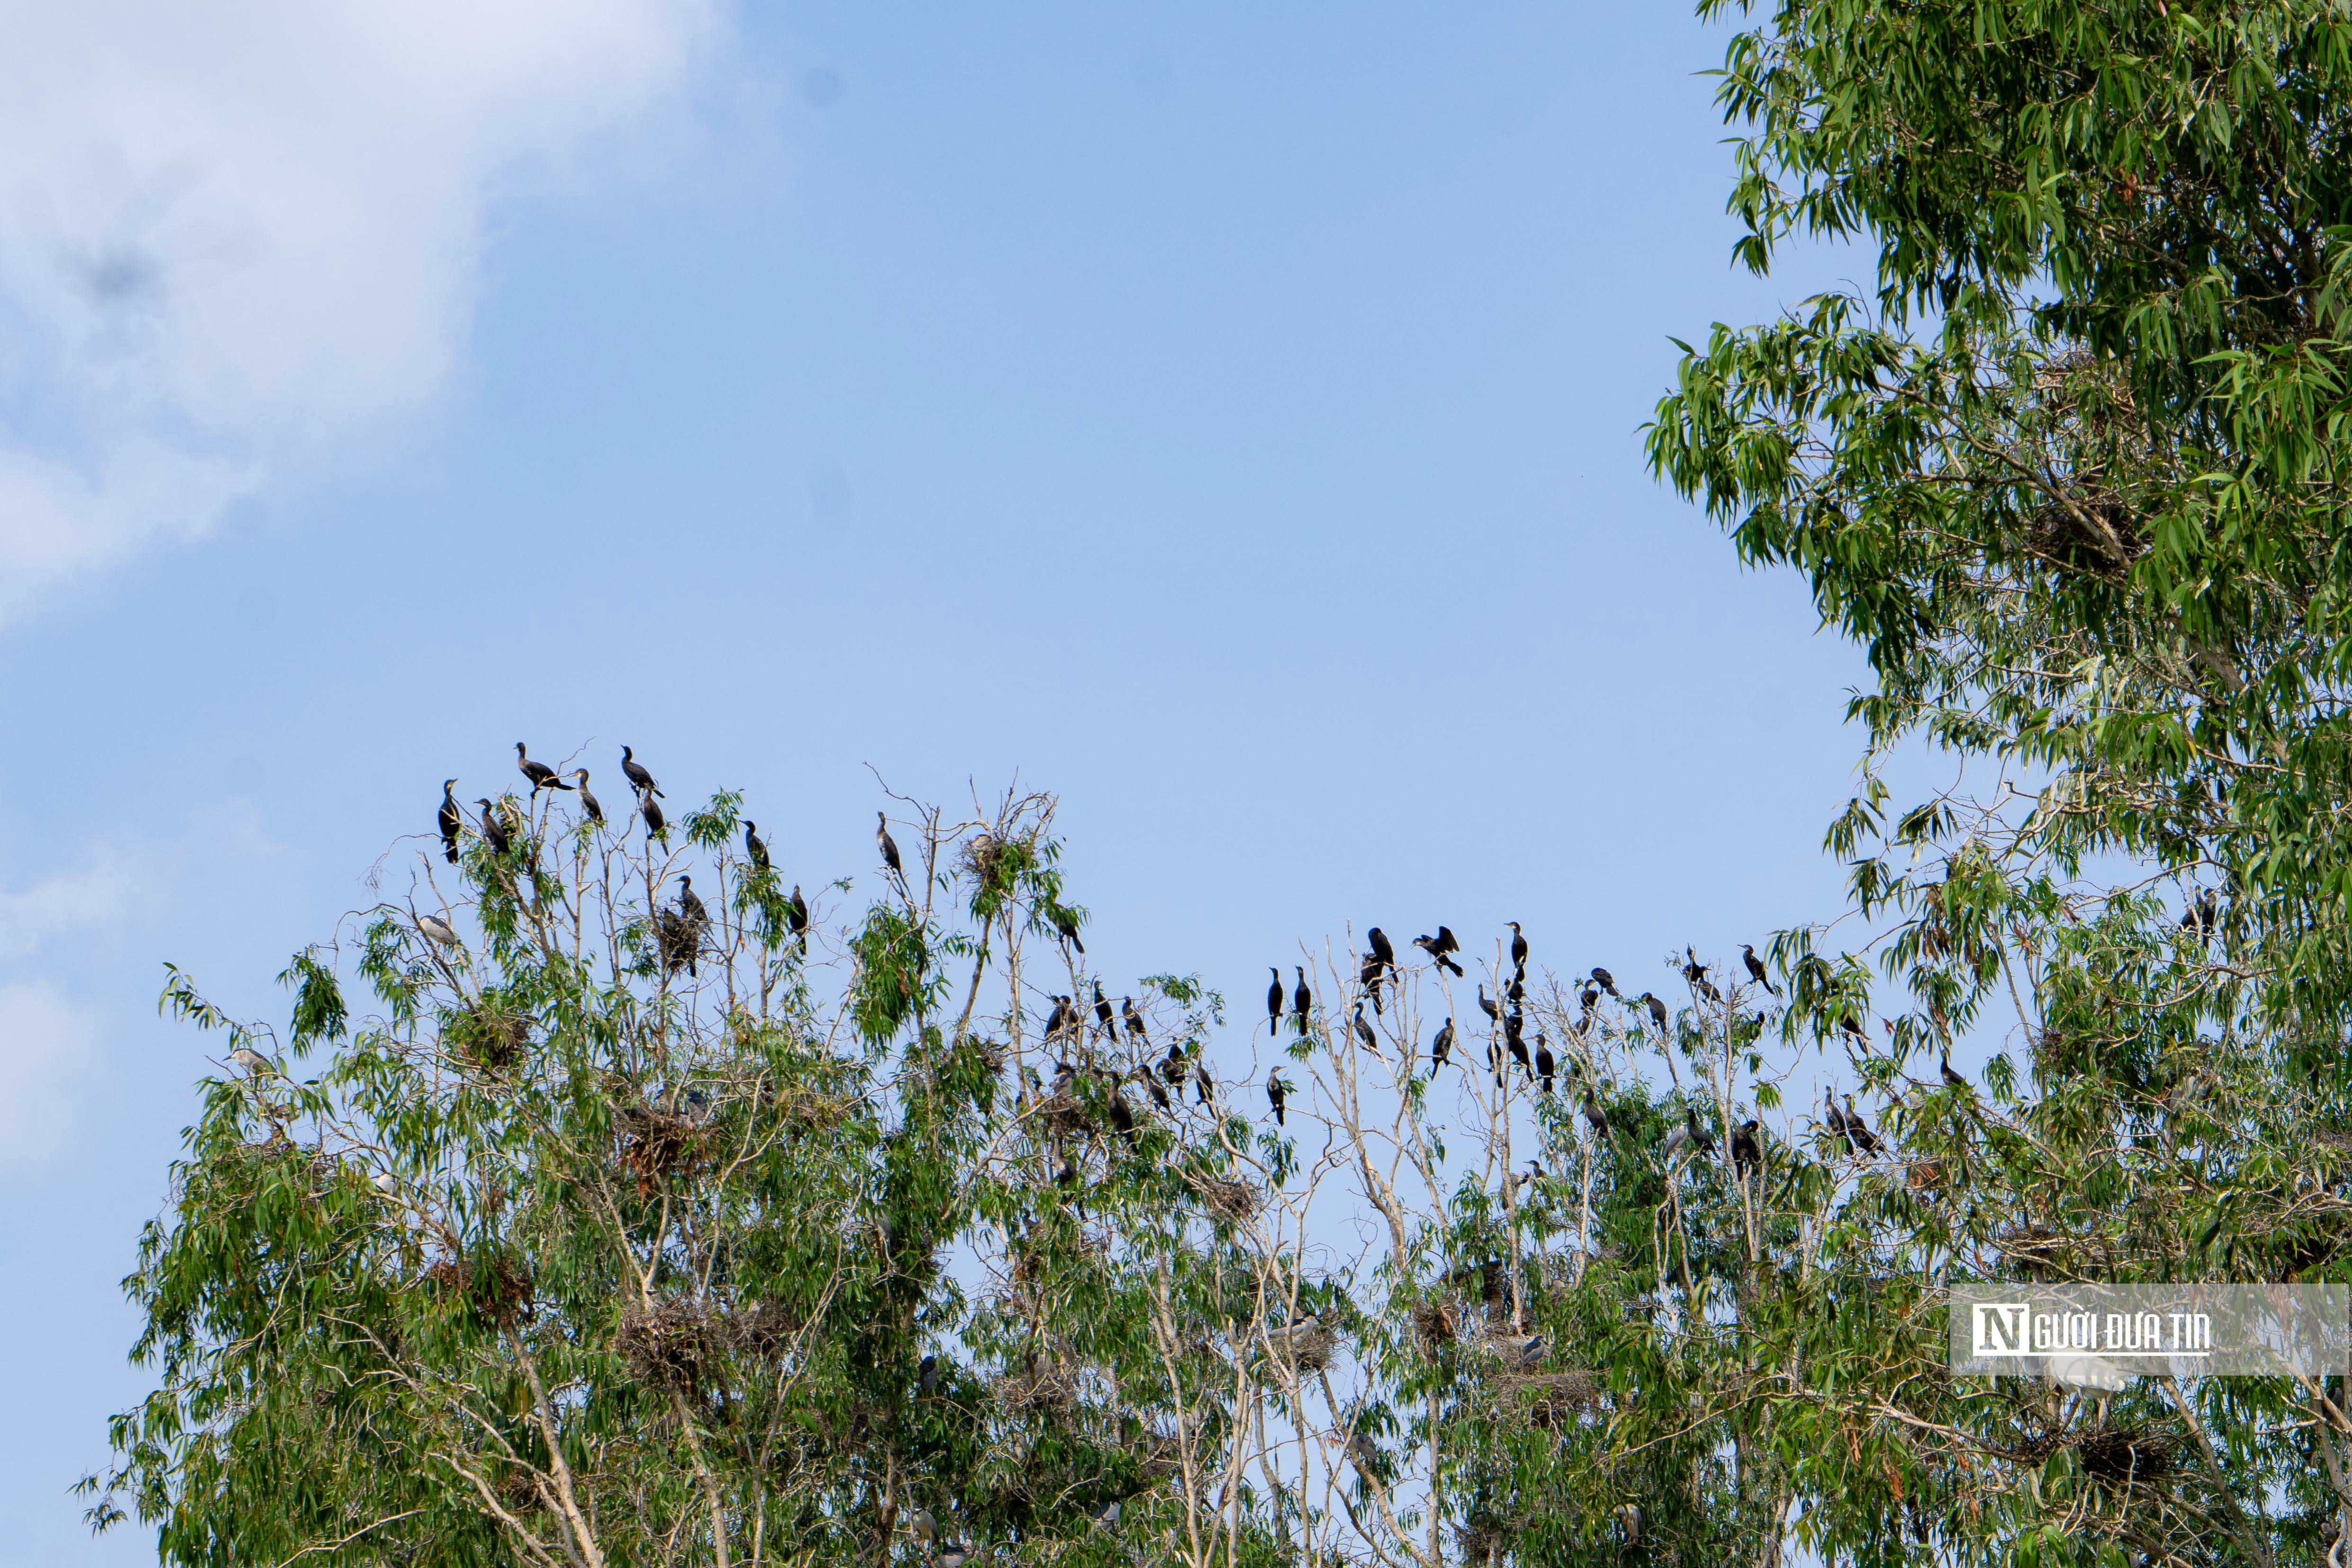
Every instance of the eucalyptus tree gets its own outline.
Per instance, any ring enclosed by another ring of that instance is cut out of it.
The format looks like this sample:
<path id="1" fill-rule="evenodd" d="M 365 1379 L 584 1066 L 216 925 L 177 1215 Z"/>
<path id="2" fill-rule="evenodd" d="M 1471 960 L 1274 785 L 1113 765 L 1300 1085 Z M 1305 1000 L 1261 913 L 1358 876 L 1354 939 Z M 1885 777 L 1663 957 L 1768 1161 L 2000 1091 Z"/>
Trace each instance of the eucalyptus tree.
<path id="1" fill-rule="evenodd" d="M 1893 1106 L 1907 1177 L 1843 1181 L 1822 1217 L 1831 1275 L 1889 1312 L 1909 1287 L 1973 1267 L 2050 1277 L 2314 1280 L 2348 1278 L 2342 1177 L 2352 984 L 2352 806 L 2343 701 L 2347 657 L 2347 284 L 2352 256 L 2352 13 L 2328 0 L 1811 0 L 1772 7 L 1706 0 L 1702 14 L 1735 22 L 1720 100 L 1742 135 L 1734 201 L 1745 261 L 1763 273 L 1793 238 L 1827 238 L 1875 251 L 1875 288 L 1815 298 L 1767 326 L 1716 331 L 1688 353 L 1649 434 L 1656 470 L 1722 521 L 1746 560 L 1806 573 L 1824 620 L 1864 647 L 1874 679 L 1852 707 L 1870 735 L 1863 790 L 1830 834 L 1874 939 L 1853 955 L 1801 929 L 1775 948 L 1792 985 L 1790 1038 L 1857 1043 L 1857 1068 Z M 1939 1549 L 1982 1561 L 2135 1552 L 2153 1561 L 2314 1561 L 2352 1521 L 2352 1429 L 2340 1384 L 2143 1384 L 2117 1397 L 1943 1385 L 1932 1345 L 1790 1328 L 1764 1356 L 1782 1379 L 1759 1416 L 1804 1498 L 1803 1528 L 1824 1552 L 1883 1561 Z M 1909 1067 L 1972 1032 L 2001 1047 L 1975 1089 L 1912 1079 Z M 1897 796 L 1885 762 L 1940 750 L 1958 762 L 1958 784 Z M 1925 1500 L 1931 1540 L 1908 1543 L 1892 1523 Z"/>

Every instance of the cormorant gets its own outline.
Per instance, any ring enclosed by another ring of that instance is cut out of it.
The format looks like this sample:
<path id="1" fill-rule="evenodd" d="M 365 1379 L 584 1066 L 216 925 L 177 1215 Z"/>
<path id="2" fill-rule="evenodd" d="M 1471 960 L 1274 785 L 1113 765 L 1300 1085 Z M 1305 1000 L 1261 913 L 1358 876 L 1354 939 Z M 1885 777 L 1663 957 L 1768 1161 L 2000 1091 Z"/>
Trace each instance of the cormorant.
<path id="1" fill-rule="evenodd" d="M 1685 1107 L 1685 1123 L 1692 1144 L 1701 1154 L 1711 1157 L 1715 1154 L 1717 1146 L 1711 1135 L 1697 1124 L 1694 1109 Z"/>
<path id="2" fill-rule="evenodd" d="M 1598 1138 L 1604 1141 L 1609 1137 L 1610 1128 L 1604 1113 L 1597 1102 L 1588 1084 L 1582 1095 L 1581 1107 L 1583 1116 Z"/>
<path id="3" fill-rule="evenodd" d="M 589 771 L 583 767 L 575 769 L 573 774 L 576 791 L 580 797 L 584 816 L 587 821 L 602 824 L 604 819 L 600 804 L 588 789 Z"/>
<path id="4" fill-rule="evenodd" d="M 747 818 L 744 825 L 744 836 L 746 850 L 753 866 L 763 872 L 771 868 L 771 860 L 767 847 L 756 831 L 756 824 Z"/>
<path id="5" fill-rule="evenodd" d="M 1072 1013 L 1068 998 L 1057 995 L 1053 998 L 1054 1005 L 1045 1025 L 1045 1038 L 1049 1041 L 1055 1039 L 1071 1021 Z"/>
<path id="6" fill-rule="evenodd" d="M 1968 1080 L 1951 1067 L 1948 1060 L 1948 1049 L 1941 1053 L 1940 1074 L 1943 1082 L 1949 1089 L 1957 1089 L 1968 1088 Z"/>
<path id="7" fill-rule="evenodd" d="M 656 792 L 641 791 L 639 796 L 639 812 L 644 820 L 648 840 L 664 834 L 667 820 L 656 800 Z"/>
<path id="8" fill-rule="evenodd" d="M 1851 1094 L 1845 1097 L 1844 1128 L 1849 1140 L 1864 1155 L 1874 1155 L 1881 1152 L 1881 1142 L 1869 1127 L 1862 1115 L 1854 1108 Z"/>
<path id="9" fill-rule="evenodd" d="M 1666 1033 L 1668 1021 L 1668 1011 L 1665 1004 L 1652 994 L 1645 991 L 1639 999 L 1645 1004 L 1649 1015 L 1662 1036 Z"/>
<path id="10" fill-rule="evenodd" d="M 887 829 L 886 813 L 877 810 L 877 839 L 884 863 L 888 870 L 903 879 L 904 875 L 899 851 Z"/>
<path id="11" fill-rule="evenodd" d="M 630 746 L 624 745 L 622 767 L 625 776 L 630 784 L 640 793 L 648 792 L 659 798 L 663 795 L 650 772 L 635 760 Z"/>
<path id="12" fill-rule="evenodd" d="M 1534 1061 L 1536 1071 L 1539 1079 L 1542 1091 L 1547 1094 L 1553 1092 L 1556 1069 L 1556 1059 L 1549 1048 L 1543 1031 L 1538 1029 Z"/>
<path id="13" fill-rule="evenodd" d="M 1448 949 L 1441 940 L 1423 935 L 1413 939 L 1413 945 L 1422 948 L 1433 961 L 1457 977 L 1463 976 L 1465 973 L 1462 966 L 1447 956 Z"/>
<path id="14" fill-rule="evenodd" d="M 1393 969 L 1395 963 L 1395 955 L 1391 942 L 1380 928 L 1375 926 L 1367 931 L 1367 942 L 1371 952 L 1386 967 Z"/>
<path id="15" fill-rule="evenodd" d="M 1148 1037 L 1145 1021 L 1131 996 L 1122 996 L 1120 1013 L 1127 1033 L 1130 1039 L 1148 1044 Z"/>
<path id="16" fill-rule="evenodd" d="M 1611 973 L 1607 969 L 1596 966 L 1590 973 L 1590 978 L 1598 984 L 1612 997 L 1617 997 L 1619 994 Z"/>
<path id="17" fill-rule="evenodd" d="M 680 885 L 678 909 L 681 918 L 697 927 L 708 924 L 709 917 L 704 902 L 692 891 L 690 874 L 681 874 L 678 879 Z"/>
<path id="18" fill-rule="evenodd" d="M 1759 1121 L 1751 1118 L 1731 1132 L 1731 1150 L 1736 1177 L 1744 1178 L 1749 1168 L 1760 1163 L 1760 1148 L 1756 1136 Z"/>
<path id="19" fill-rule="evenodd" d="M 1708 972 L 1708 966 L 1701 964 L 1696 961 L 1694 949 L 1686 943 L 1686 962 L 1683 971 L 1684 978 L 1695 987 L 1705 979 Z"/>
<path id="20" fill-rule="evenodd" d="M 1824 1094 L 1826 1112 L 1825 1122 L 1833 1137 L 1845 1140 L 1851 1152 L 1853 1147 L 1853 1140 L 1848 1136 L 1845 1118 L 1837 1106 L 1834 1091 L 1825 1086 Z"/>
<path id="21" fill-rule="evenodd" d="M 1181 1042 L 1173 1042 L 1170 1047 L 1162 1060 L 1160 1070 L 1161 1077 L 1171 1086 L 1179 1085 L 1184 1080 L 1186 1061 Z"/>
<path id="22" fill-rule="evenodd" d="M 802 955 L 805 956 L 807 944 L 806 934 L 809 922 L 809 911 L 799 885 L 795 884 L 785 906 L 788 925 Z"/>
<path id="23" fill-rule="evenodd" d="M 501 811 L 495 809 L 489 800 L 483 798 L 476 802 L 480 808 L 480 824 L 482 835 L 495 855 L 505 857 L 511 847 L 512 836 Z"/>
<path id="24" fill-rule="evenodd" d="M 920 1395 L 928 1397 L 936 1392 L 940 1379 L 939 1366 L 936 1355 L 928 1353 L 922 1358 L 918 1370 L 918 1389 Z"/>
<path id="25" fill-rule="evenodd" d="M 1053 921 L 1061 939 L 1068 942 L 1079 956 L 1085 956 L 1085 948 L 1079 936 L 1076 921 L 1071 912 L 1056 904 L 1052 910 Z"/>
<path id="26" fill-rule="evenodd" d="M 1477 995 L 1478 1005 L 1492 1023 L 1499 1022 L 1500 1011 L 1497 1004 L 1486 996 L 1482 981 L 1478 985 Z"/>
<path id="27" fill-rule="evenodd" d="M 1514 934 L 1510 948 L 1510 955 L 1516 967 L 1523 972 L 1529 949 L 1528 942 L 1521 931 L 1520 923 L 1515 921 L 1507 922 Z"/>
<path id="28" fill-rule="evenodd" d="M 1266 1090 L 1272 1109 L 1272 1113 L 1278 1126 L 1285 1124 L 1285 1109 L 1286 1088 L 1276 1068 L 1270 1070 L 1266 1085 Z"/>
<path id="29" fill-rule="evenodd" d="M 436 824 L 447 862 L 454 865 L 459 861 L 458 839 L 463 817 L 452 794 L 455 779 L 445 780 L 444 795 L 436 815 Z"/>
<path id="30" fill-rule="evenodd" d="M 1752 945 L 1743 943 L 1742 950 L 1745 965 L 1754 982 L 1763 986 L 1771 994 L 1777 996 L 1779 993 L 1777 986 L 1770 980 L 1765 964 L 1757 955 Z"/>
<path id="31" fill-rule="evenodd" d="M 1098 977 L 1093 983 L 1093 1006 L 1098 1026 L 1107 1040 L 1115 1040 L 1117 1036 L 1112 1009 L 1105 994 Z"/>
<path id="32" fill-rule="evenodd" d="M 1530 1057 L 1522 1037 L 1523 1016 L 1516 1008 L 1504 1018 L 1505 1034 L 1508 1050 L 1514 1061 L 1522 1068 L 1523 1072 L 1532 1075 Z"/>
<path id="33" fill-rule="evenodd" d="M 533 795 L 542 789 L 570 790 L 571 785 L 563 783 L 552 768 L 529 758 L 524 742 L 518 742 L 514 744 L 518 754 L 518 769 L 531 783 Z"/>
<path id="34" fill-rule="evenodd" d="M 1270 966 L 1272 978 L 1266 996 L 1270 1035 L 1278 1037 L 1280 1023 L 1284 1009 L 1284 989 L 1280 982 L 1278 966 Z"/>
<path id="35" fill-rule="evenodd" d="M 1292 1000 L 1294 1023 L 1299 1036 L 1303 1038 L 1308 1034 L 1313 1000 L 1312 993 L 1302 966 L 1295 966 L 1297 979 Z"/>
<path id="36" fill-rule="evenodd" d="M 1170 1097 L 1159 1079 L 1145 1069 L 1142 1079 L 1156 1109 L 1164 1113 L 1171 1110 Z"/>
<path id="37" fill-rule="evenodd" d="M 1196 1104 L 1208 1104 L 1211 1098 L 1213 1083 L 1204 1058 L 1195 1068 L 1194 1078 L 1196 1099 Z"/>
<path id="38" fill-rule="evenodd" d="M 1361 1017 L 1361 1005 L 1360 1001 L 1353 1010 L 1353 1026 L 1355 1034 L 1367 1049 L 1377 1052 L 1379 1048 L 1378 1037 L 1371 1025 Z"/>
<path id="39" fill-rule="evenodd" d="M 1432 1047 L 1433 1065 L 1433 1074 L 1447 1063 L 1454 1038 L 1452 1016 L 1448 1016 L 1433 1038 Z"/>

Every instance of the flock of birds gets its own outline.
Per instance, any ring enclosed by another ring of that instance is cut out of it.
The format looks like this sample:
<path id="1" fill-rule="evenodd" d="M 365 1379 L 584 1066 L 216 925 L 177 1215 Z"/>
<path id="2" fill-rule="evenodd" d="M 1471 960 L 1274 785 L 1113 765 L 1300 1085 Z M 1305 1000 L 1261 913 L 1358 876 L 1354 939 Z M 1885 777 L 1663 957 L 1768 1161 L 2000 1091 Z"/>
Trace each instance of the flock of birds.
<path id="1" fill-rule="evenodd" d="M 1545 1094 L 1552 1094 L 1562 1067 L 1540 1027 L 1528 1044 L 1522 1008 L 1529 945 L 1519 921 L 1509 921 L 1512 978 L 1498 1000 L 1478 983 L 1477 1004 L 1490 1024 L 1488 1058 L 1497 1086 L 1506 1081 L 1506 1058 Z M 1367 1048 L 1379 1049 L 1378 1031 L 1363 1014 L 1364 1001 L 1383 1016 L 1386 992 L 1402 976 L 1395 950 L 1383 930 L 1369 928 L 1350 1029 Z M 1286 987 L 1276 965 L 1265 997 L 1269 1033 L 1278 1037 L 1286 1016 L 1302 1039 L 1311 1033 L 1316 997 L 1303 965 L 1295 965 L 1296 984 Z M 1157 1067 L 1136 1072 L 1160 1110 L 1171 1108 L 1169 1090 L 1193 1078 L 1197 1103 L 1208 1104 L 1215 1088 L 1205 1061 L 1189 1063 L 1179 1042 Z M 534 795 L 543 790 L 576 793 L 588 823 L 606 821 L 584 766 L 565 774 L 529 756 L 525 742 L 517 742 L 517 766 Z M 1589 1025 L 1602 995 L 1642 1008 L 1661 1037 L 1669 1031 L 1669 1006 L 1651 991 L 1625 999 L 1608 969 L 1595 965 L 1582 982 L 1579 1034 Z M 1824 1088 L 1824 1123 L 1832 1137 L 1859 1157 L 1875 1156 L 1884 1146 L 1848 1093 L 1841 1109 L 1835 1090 Z M 651 772 L 624 744 L 620 764 L 650 841 L 666 834 L 662 791 Z M 1132 996 L 1121 996 L 1117 1014 L 1097 978 L 1090 1000 L 1095 1026 L 1109 1041 L 1124 1031 L 1131 1044 L 1149 1049 L 1148 1026 Z M 1412 940 L 1434 965 L 1456 978 L 1466 977 L 1456 936 L 1444 924 Z M 513 847 L 515 832 L 503 803 L 478 799 L 479 837 L 502 858 Z M 446 780 L 436 823 L 446 858 L 455 865 L 466 823 L 452 779 Z M 1045 1027 L 1049 1046 L 1084 1031 L 1087 1007 L 1071 995 L 1056 994 Z M 1717 1143 L 1686 1108 L 1683 1123 L 1670 1130 L 1661 1148 L 1670 1160 L 1687 1149 L 1712 1157 Z M 1761 1159 L 1756 1118 L 1729 1131 L 1733 1167 L 1742 1177 Z M 1608 1117 L 1573 1058 L 1565 1068 L 1580 1084 L 1581 1114 L 1600 1141 L 1612 1137 Z M 904 858 L 889 831 L 887 814 L 877 811 L 877 845 L 886 871 L 905 888 Z M 683 873 L 673 918 L 698 932 L 709 917 Z M 1682 975 L 1702 1001 L 1719 1005 L 1723 995 L 1688 947 Z M 1432 1076 L 1448 1065 L 1455 1042 L 1454 1019 L 1447 1016 L 1431 1041 Z M 796 884 L 785 905 L 792 935 L 804 953 L 809 910 Z M 1290 1089 L 1276 1066 L 1265 1083 L 1273 1121 L 1284 1126 Z M 1743 943 L 1741 956 L 1750 981 L 1776 996 L 1780 992 L 1752 944 Z M 743 824 L 744 852 L 759 872 L 771 868 L 770 856 L 753 821 Z M 1058 936 L 1082 957 L 1086 950 L 1071 914 L 1057 908 L 1051 914 Z M 441 916 L 418 915 L 418 928 L 438 943 L 456 944 L 458 935 Z M 1073 1089 L 1079 1068 L 1057 1059 L 1054 1087 L 1058 1094 Z M 1940 1068 L 1947 1088 L 1966 1087 L 1946 1053 Z M 1838 1023 L 1843 1033 L 1868 1038 L 1850 1014 Z M 1114 1093 L 1111 1103 L 1115 1122 L 1125 1113 L 1131 1130 L 1132 1112 Z"/>

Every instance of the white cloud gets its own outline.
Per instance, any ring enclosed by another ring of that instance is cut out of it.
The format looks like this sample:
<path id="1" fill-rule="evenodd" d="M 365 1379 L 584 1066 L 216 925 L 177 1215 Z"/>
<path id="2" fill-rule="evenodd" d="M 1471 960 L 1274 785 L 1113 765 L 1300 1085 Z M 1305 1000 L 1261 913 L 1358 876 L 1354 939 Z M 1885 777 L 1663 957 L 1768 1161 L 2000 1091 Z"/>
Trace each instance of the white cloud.
<path id="1" fill-rule="evenodd" d="M 62 1150 L 78 1119 L 77 1110 L 91 1087 L 105 1078 L 105 1026 L 97 1009 L 72 998 L 54 982 L 34 981 L 0 984 L 0 1175 L 19 1175 L 40 1170 Z"/>
<path id="2" fill-rule="evenodd" d="M 228 508 L 380 451 L 431 407 L 457 365 L 470 321 L 487 233 L 500 200 L 523 182 L 567 177 L 594 152 L 670 127 L 727 40 L 720 0 L 257 0 L 163 7 L 121 0 L 0 0 L 0 622 L 21 616 L 64 583 L 212 529 Z"/>

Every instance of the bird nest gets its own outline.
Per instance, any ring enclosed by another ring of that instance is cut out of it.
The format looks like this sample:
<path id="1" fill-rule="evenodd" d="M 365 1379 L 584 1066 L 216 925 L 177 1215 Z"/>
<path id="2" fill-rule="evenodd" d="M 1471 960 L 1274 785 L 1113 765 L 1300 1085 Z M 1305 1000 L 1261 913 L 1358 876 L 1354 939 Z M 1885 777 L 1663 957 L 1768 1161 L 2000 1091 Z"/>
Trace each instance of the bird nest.
<path id="1" fill-rule="evenodd" d="M 2171 1447 L 2162 1436 L 2141 1428 L 2117 1427 L 2084 1435 L 2074 1445 L 2086 1476 L 2111 1486 L 2154 1485 L 2162 1483 L 2170 1475 Z"/>
<path id="2" fill-rule="evenodd" d="M 2120 576 L 2147 548 L 2146 528 L 2121 498 L 2077 494 L 2047 500 L 2030 518 L 2023 541 L 2028 552 L 2055 565 L 2110 577 Z"/>
<path id="3" fill-rule="evenodd" d="M 624 1312 L 614 1332 L 615 1346 L 635 1377 L 694 1397 L 731 1339 L 727 1318 L 698 1303 L 683 1300 L 667 1300 L 650 1307 L 634 1307 Z"/>
<path id="4" fill-rule="evenodd" d="M 481 1003 L 467 1010 L 447 1016 L 444 1025 L 444 1038 L 458 1058 L 486 1071 L 499 1072 L 509 1067 L 530 1044 L 530 1018 Z"/>
<path id="5" fill-rule="evenodd" d="M 1245 1221 L 1258 1212 L 1264 1201 L 1264 1194 L 1254 1184 L 1238 1180 L 1210 1179 L 1200 1184 L 1202 1203 L 1212 1213 L 1234 1223 Z"/>
<path id="6" fill-rule="evenodd" d="M 1427 1351 L 1433 1353 L 1442 1347 L 1455 1342 L 1459 1336 L 1459 1325 L 1455 1309 L 1445 1303 L 1420 1303 L 1412 1308 L 1412 1321 L 1415 1332 Z"/>
<path id="7" fill-rule="evenodd" d="M 1077 1405 L 1080 1393 L 1080 1378 L 1077 1370 L 1055 1362 L 1039 1361 L 996 1379 L 992 1386 L 992 1394 L 1001 1407 L 1011 1413 L 1070 1410 Z"/>
<path id="8" fill-rule="evenodd" d="M 1507 1410 L 1535 1425 L 1550 1428 L 1559 1427 L 1600 1405 L 1605 1388 L 1598 1375 L 1587 1369 L 1577 1368 L 1556 1372 L 1506 1372 L 1495 1379 L 1499 1402 L 1507 1401 Z"/>
<path id="9" fill-rule="evenodd" d="M 2017 1266 L 2029 1279 L 2044 1279 L 2055 1278 L 2063 1260 L 2069 1254 L 2067 1239 L 2049 1227 L 2028 1222 L 2016 1226 L 1992 1241 L 1996 1250 Z"/>
<path id="10" fill-rule="evenodd" d="M 1524 1527 L 1524 1521 L 1479 1517 L 1456 1527 L 1455 1537 L 1465 1564 L 1484 1564 L 1504 1561 L 1510 1555 L 1514 1542 Z"/>
<path id="11" fill-rule="evenodd" d="M 531 1320 L 535 1314 L 535 1294 L 532 1278 L 520 1261 L 501 1251 L 491 1250 L 470 1257 L 452 1254 L 440 1258 L 426 1268 L 421 1279 L 436 1300 L 460 1301 L 479 1323 L 503 1330 Z"/>
<path id="12" fill-rule="evenodd" d="M 700 939 L 708 919 L 695 920 L 675 910 L 665 909 L 656 911 L 656 934 L 658 953 L 664 974 L 673 974 L 681 969 L 691 969 L 698 954 Z"/>
<path id="13" fill-rule="evenodd" d="M 639 1197 L 648 1196 L 661 1181 L 690 1174 L 700 1155 L 697 1127 L 683 1116 L 646 1108 L 625 1107 L 617 1111 L 615 1120 L 622 1135 L 622 1158 L 628 1170 L 635 1176 Z"/>
<path id="14" fill-rule="evenodd" d="M 1277 1354 L 1301 1373 L 1320 1373 L 1328 1370 L 1332 1362 L 1339 1336 L 1331 1322 L 1320 1318 L 1290 1331 L 1279 1330 L 1271 1331 L 1267 1338 Z"/>
<path id="15" fill-rule="evenodd" d="M 749 1353 L 771 1359 L 785 1354 L 804 1325 L 803 1317 L 775 1300 L 765 1300 L 735 1308 L 724 1314 L 724 1326 L 729 1342 Z"/>
<path id="16" fill-rule="evenodd" d="M 1906 1184 L 1915 1191 L 1933 1191 L 1940 1188 L 1944 1180 L 1943 1165 L 1937 1162 L 1922 1159 L 1911 1161 L 1906 1171 Z"/>

